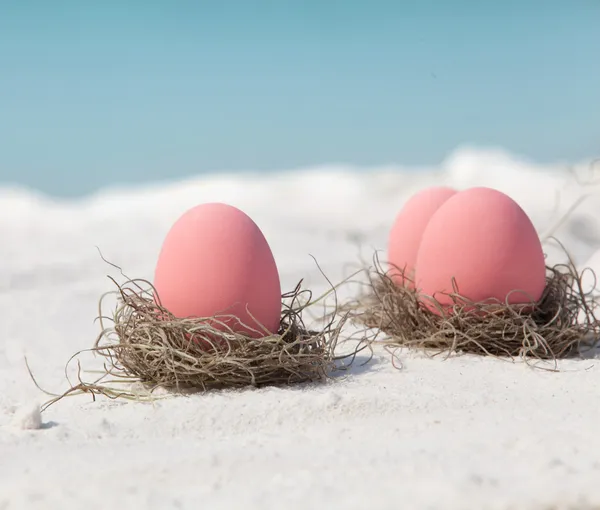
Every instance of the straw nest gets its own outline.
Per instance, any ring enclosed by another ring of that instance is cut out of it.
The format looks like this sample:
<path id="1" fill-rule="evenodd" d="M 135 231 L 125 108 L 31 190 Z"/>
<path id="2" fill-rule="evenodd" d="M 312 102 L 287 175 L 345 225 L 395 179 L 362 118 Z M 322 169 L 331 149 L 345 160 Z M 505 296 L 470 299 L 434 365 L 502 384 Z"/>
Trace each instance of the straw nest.
<path id="1" fill-rule="evenodd" d="M 596 346 L 600 332 L 595 274 L 588 269 L 578 273 L 572 261 L 547 268 L 546 287 L 540 301 L 519 305 L 510 305 L 504 302 L 494 301 L 475 303 L 460 295 L 456 286 L 450 296 L 453 305 L 445 308 L 431 296 L 420 296 L 413 286 L 400 286 L 392 281 L 390 274 L 400 275 L 409 281 L 409 277 L 402 270 L 393 267 L 387 273 L 382 268 L 376 256 L 374 267 L 366 271 L 368 276 L 367 290 L 359 297 L 340 308 L 352 315 L 352 321 L 377 330 L 375 338 L 384 332 L 383 344 L 389 347 L 419 348 L 432 355 L 466 353 L 514 358 L 554 360 L 580 354 L 584 347 L 592 348 Z M 584 275 L 589 272 L 593 280 L 592 290 L 586 291 L 582 282 Z M 425 305 L 425 300 L 438 311 L 439 315 L 430 311 Z"/>
<path id="2" fill-rule="evenodd" d="M 223 388 L 237 388 L 249 386 L 283 385 L 323 380 L 333 371 L 348 368 L 360 351 L 370 347 L 369 342 L 359 339 L 350 354 L 335 357 L 336 345 L 354 340 L 352 335 L 339 342 L 341 333 L 349 315 L 335 315 L 317 330 L 308 329 L 304 324 L 303 311 L 315 305 L 335 289 L 313 301 L 311 291 L 301 288 L 301 281 L 293 291 L 282 296 L 282 311 L 278 332 L 270 335 L 259 323 L 254 328 L 242 324 L 234 317 L 226 315 L 203 318 L 177 318 L 162 306 L 153 286 L 146 280 L 128 280 L 122 285 L 110 278 L 116 286 L 117 304 L 110 318 L 103 314 L 103 302 L 110 292 L 100 298 L 99 319 L 102 330 L 93 347 L 77 353 L 70 358 L 65 369 L 70 388 L 63 394 L 50 394 L 53 398 L 45 404 L 44 409 L 66 396 L 83 393 L 136 400 L 150 400 L 156 398 L 153 393 L 157 388 L 187 392 Z M 79 357 L 87 351 L 104 358 L 104 368 L 93 382 L 84 382 Z M 77 368 L 77 381 L 71 382 L 68 373 L 75 361 Z"/>

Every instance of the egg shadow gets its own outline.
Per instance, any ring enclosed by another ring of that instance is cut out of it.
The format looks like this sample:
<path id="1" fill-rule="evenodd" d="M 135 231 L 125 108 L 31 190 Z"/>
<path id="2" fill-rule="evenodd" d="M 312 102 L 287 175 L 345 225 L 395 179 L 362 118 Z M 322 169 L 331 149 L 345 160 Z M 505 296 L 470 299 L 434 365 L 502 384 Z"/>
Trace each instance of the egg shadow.
<path id="1" fill-rule="evenodd" d="M 573 357 L 587 360 L 600 359 L 600 343 L 595 345 L 587 347 L 583 347 L 579 348 L 578 352 Z"/>
<path id="2" fill-rule="evenodd" d="M 59 423 L 54 421 L 49 421 L 41 424 L 40 429 L 41 430 L 48 430 L 59 426 Z"/>
<path id="3" fill-rule="evenodd" d="M 366 354 L 358 354 L 355 356 L 350 356 L 346 359 L 336 361 L 336 367 L 329 376 L 333 379 L 342 378 L 348 376 L 355 376 L 379 370 L 384 361 L 379 357 L 374 355 Z"/>

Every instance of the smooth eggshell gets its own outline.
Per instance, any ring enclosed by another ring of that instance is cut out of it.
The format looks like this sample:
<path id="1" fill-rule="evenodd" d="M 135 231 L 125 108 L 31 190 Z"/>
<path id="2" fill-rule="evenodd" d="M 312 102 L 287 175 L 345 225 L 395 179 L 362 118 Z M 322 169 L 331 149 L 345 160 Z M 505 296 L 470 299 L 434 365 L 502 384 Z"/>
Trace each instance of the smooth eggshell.
<path id="1" fill-rule="evenodd" d="M 388 246 L 388 261 L 390 265 L 389 276 L 399 285 L 406 285 L 413 286 L 412 280 L 419 247 L 423 233 L 431 218 L 438 208 L 458 191 L 451 188 L 442 186 L 427 188 L 412 196 L 405 204 L 397 216 L 390 232 Z"/>
<path id="2" fill-rule="evenodd" d="M 281 291 L 279 275 L 271 250 L 261 231 L 251 218 L 235 207 L 220 203 L 208 203 L 191 208 L 177 220 L 166 236 L 156 266 L 154 284 L 161 304 L 176 317 L 212 317 L 216 315 L 232 315 L 252 329 L 262 329 L 252 318 L 250 314 L 272 334 L 278 330 L 281 310 Z M 257 337 L 267 335 L 264 330 L 258 335 L 243 328 L 239 328 L 241 332 Z"/>
<path id="3" fill-rule="evenodd" d="M 545 287 L 545 259 L 540 240 L 532 223 L 521 207 L 508 196 L 494 189 L 479 187 L 465 190 L 448 199 L 433 215 L 423 234 L 416 264 L 416 283 L 423 296 L 432 296 L 442 305 L 451 305 L 452 299 L 444 293 L 453 292 L 452 277 L 456 279 L 459 294 L 475 302 L 482 302 L 493 299 L 513 304 L 537 301 L 541 296 Z"/>

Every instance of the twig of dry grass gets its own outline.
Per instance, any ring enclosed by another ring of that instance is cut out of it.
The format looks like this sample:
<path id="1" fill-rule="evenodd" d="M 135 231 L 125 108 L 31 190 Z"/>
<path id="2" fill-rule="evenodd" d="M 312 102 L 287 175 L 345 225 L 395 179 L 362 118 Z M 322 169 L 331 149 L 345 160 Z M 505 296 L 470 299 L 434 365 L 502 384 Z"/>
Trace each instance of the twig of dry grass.
<path id="1" fill-rule="evenodd" d="M 598 318 L 598 303 L 595 293 L 595 276 L 590 269 L 579 274 L 572 261 L 547 268 L 547 286 L 539 302 L 520 305 L 510 305 L 504 302 L 473 303 L 455 291 L 451 295 L 453 306 L 444 308 L 434 298 L 422 296 L 411 286 L 401 286 L 394 283 L 375 255 L 374 268 L 367 270 L 368 280 L 367 291 L 340 309 L 352 315 L 352 320 L 387 335 L 380 343 L 389 346 L 421 349 L 432 355 L 466 353 L 513 358 L 555 360 L 578 354 L 583 347 L 594 348 L 600 336 L 600 322 Z M 594 284 L 589 292 L 585 290 L 582 281 L 587 271 L 593 276 Z M 423 303 L 424 297 L 440 311 L 439 315 L 432 313 Z M 399 268 L 392 268 L 395 274 L 404 274 Z"/>
<path id="2" fill-rule="evenodd" d="M 241 323 L 236 318 L 227 315 L 204 318 L 177 318 L 161 305 L 155 289 L 149 281 L 130 279 L 121 284 L 109 277 L 116 286 L 117 304 L 111 317 L 104 316 L 103 303 L 109 292 L 100 298 L 98 319 L 101 325 L 101 332 L 93 347 L 76 353 L 67 362 L 65 372 L 70 388 L 62 394 L 45 393 L 53 397 L 43 406 L 43 410 L 66 396 L 87 393 L 93 396 L 102 395 L 112 399 L 155 400 L 154 389 L 161 388 L 183 392 L 251 386 L 282 385 L 323 380 L 334 370 L 344 370 L 350 366 L 359 352 L 371 348 L 370 343 L 351 335 L 340 341 L 341 333 L 349 314 L 341 315 L 335 314 L 317 330 L 308 329 L 303 320 L 303 311 L 316 304 L 328 294 L 313 301 L 311 291 L 301 288 L 301 281 L 294 290 L 282 296 L 282 313 L 277 334 L 249 336 L 248 331 L 266 331 L 258 323 L 254 329 L 242 324 L 244 333 L 233 326 Z M 83 381 L 80 354 L 90 352 L 105 359 L 104 366 L 96 380 L 89 382 Z M 335 356 L 335 350 L 339 343 L 353 342 L 356 346 L 350 354 Z M 68 373 L 71 364 L 77 362 L 77 382 L 70 382 Z M 41 389 L 29 368 L 30 374 L 36 385 Z"/>

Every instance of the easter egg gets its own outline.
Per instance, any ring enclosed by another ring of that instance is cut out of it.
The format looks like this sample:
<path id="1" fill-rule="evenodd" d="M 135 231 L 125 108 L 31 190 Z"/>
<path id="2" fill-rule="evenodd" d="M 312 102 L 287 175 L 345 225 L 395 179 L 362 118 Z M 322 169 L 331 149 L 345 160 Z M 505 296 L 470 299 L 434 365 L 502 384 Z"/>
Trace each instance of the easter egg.
<path id="1" fill-rule="evenodd" d="M 444 202 L 457 193 L 454 189 L 447 187 L 429 187 L 412 196 L 405 204 L 397 216 L 389 235 L 388 250 L 388 262 L 391 266 L 388 274 L 396 284 L 414 286 L 412 281 L 419 247 L 423 233 L 431 217 Z"/>
<path id="2" fill-rule="evenodd" d="M 539 300 L 545 288 L 545 260 L 541 242 L 531 221 L 522 208 L 512 199 L 499 191 L 483 187 L 476 187 L 460 192 L 447 200 L 432 216 L 423 234 L 416 264 L 416 283 L 422 296 L 432 296 L 443 306 L 452 304 L 452 298 L 446 294 L 453 292 L 453 278 L 456 283 L 458 293 L 474 302 L 497 300 L 511 304 L 526 303 Z"/>
<path id="3" fill-rule="evenodd" d="M 259 228 L 252 219 L 239 209 L 223 203 L 208 203 L 194 207 L 183 214 L 174 224 L 164 240 L 156 266 L 154 284 L 161 305 L 178 318 L 199 317 L 204 318 L 227 315 L 235 317 L 235 326 L 226 320 L 227 325 L 233 329 L 253 337 L 265 336 L 278 331 L 281 309 L 281 291 L 279 275 L 273 255 L 267 241 Z M 214 326 L 220 327 L 215 321 Z"/>

